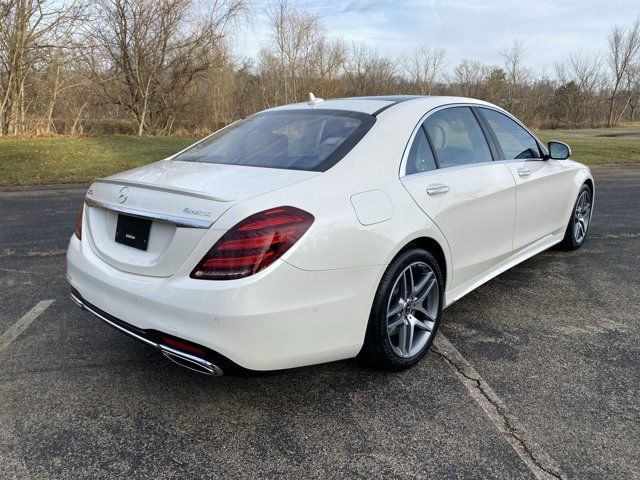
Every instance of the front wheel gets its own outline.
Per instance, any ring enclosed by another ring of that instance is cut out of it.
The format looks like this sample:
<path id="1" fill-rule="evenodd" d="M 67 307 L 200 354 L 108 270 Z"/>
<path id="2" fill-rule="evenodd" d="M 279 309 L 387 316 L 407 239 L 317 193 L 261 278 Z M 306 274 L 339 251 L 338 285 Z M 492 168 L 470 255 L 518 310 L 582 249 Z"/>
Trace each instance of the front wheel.
<path id="1" fill-rule="evenodd" d="M 580 189 L 573 211 L 572 215 L 567 226 L 564 238 L 560 245 L 561 249 L 569 251 L 578 249 L 584 242 L 586 238 L 591 219 L 593 194 L 591 189 L 586 183 Z"/>
<path id="2" fill-rule="evenodd" d="M 438 263 L 430 253 L 421 249 L 410 249 L 398 256 L 388 267 L 377 290 L 371 312 L 362 354 L 365 360 L 371 365 L 388 370 L 402 370 L 410 367 L 423 358 L 433 341 L 442 315 L 444 284 Z"/>

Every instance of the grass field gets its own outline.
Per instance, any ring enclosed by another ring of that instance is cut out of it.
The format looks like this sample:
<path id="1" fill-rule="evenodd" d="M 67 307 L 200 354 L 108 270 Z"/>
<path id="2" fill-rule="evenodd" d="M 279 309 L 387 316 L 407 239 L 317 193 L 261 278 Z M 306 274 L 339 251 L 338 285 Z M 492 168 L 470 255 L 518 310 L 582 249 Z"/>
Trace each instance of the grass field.
<path id="1" fill-rule="evenodd" d="M 136 137 L 116 135 L 108 137 L 71 137 L 0 139 L 0 185 L 17 185 L 85 182 L 167 157 L 194 142 L 197 138 L 183 137 Z M 640 124 L 621 128 L 578 130 L 555 130 L 538 132 L 540 139 L 546 142 L 552 139 L 567 142 L 572 148 L 572 158 L 587 164 L 624 163 L 640 162 Z"/>
<path id="2" fill-rule="evenodd" d="M 83 182 L 89 183 L 94 179 L 138 166 L 167 157 L 195 142 L 197 138 L 181 137 L 138 137 L 119 135 L 105 137 L 69 137 L 0 139 L 0 185 L 18 185 Z"/>
<path id="3" fill-rule="evenodd" d="M 569 144 L 572 150 L 572 159 L 590 165 L 620 163 L 640 163 L 640 124 L 636 124 L 625 127 L 601 129 L 557 130 L 538 131 L 537 134 L 541 141 L 558 140 Z"/>

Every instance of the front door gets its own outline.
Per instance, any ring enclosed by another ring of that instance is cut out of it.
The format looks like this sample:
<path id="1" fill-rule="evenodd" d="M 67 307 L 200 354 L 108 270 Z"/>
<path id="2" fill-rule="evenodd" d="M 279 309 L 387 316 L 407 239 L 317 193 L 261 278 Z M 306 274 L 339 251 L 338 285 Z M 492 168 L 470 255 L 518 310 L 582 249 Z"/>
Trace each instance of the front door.
<path id="1" fill-rule="evenodd" d="M 517 211 L 513 237 L 514 247 L 516 251 L 564 228 L 562 216 L 564 203 L 564 170 L 559 161 L 550 159 L 544 160 L 538 143 L 528 131 L 514 120 L 499 111 L 483 107 L 477 108 L 493 133 L 504 164 L 509 168 L 516 184 L 516 193 Z"/>
<path id="2" fill-rule="evenodd" d="M 564 204 L 564 171 L 557 160 L 530 160 L 523 162 L 519 161 L 505 162 L 516 182 L 516 190 L 517 212 L 514 233 L 514 250 L 519 250 L 542 238 L 558 231 L 565 226 L 561 223 Z"/>

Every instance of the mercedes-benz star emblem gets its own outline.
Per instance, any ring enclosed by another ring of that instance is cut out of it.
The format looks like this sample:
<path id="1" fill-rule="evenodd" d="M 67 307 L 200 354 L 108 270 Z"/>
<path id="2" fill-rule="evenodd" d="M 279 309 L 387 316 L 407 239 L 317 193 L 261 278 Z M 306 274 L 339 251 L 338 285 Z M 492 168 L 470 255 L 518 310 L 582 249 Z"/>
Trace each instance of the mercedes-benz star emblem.
<path id="1" fill-rule="evenodd" d="M 118 200 L 120 203 L 124 203 L 127 199 L 129 190 L 128 187 L 124 186 L 125 187 L 122 187 L 119 193 Z"/>

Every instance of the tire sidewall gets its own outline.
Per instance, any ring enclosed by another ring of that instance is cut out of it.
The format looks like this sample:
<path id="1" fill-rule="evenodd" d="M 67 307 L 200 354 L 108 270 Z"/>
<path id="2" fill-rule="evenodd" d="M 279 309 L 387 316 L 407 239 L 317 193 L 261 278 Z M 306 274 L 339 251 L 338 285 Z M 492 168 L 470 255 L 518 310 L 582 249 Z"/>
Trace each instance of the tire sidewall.
<path id="1" fill-rule="evenodd" d="M 586 240 L 589 230 L 591 226 L 591 219 L 593 212 L 593 194 L 590 188 L 587 184 L 583 184 L 580 190 L 574 203 L 568 227 L 569 231 L 567 232 L 570 236 L 570 241 L 573 248 L 576 249 L 583 245 Z M 590 195 L 590 199 L 592 206 L 589 215 L 589 220 L 585 234 L 581 241 L 576 241 L 574 233 L 576 220 L 575 216 L 575 212 L 578 204 L 579 199 L 584 191 L 588 191 Z"/>
<path id="2" fill-rule="evenodd" d="M 441 319 L 444 299 L 444 292 L 443 277 L 436 259 L 427 251 L 413 247 L 399 255 L 389 266 L 385 272 L 378 287 L 370 315 L 368 332 L 367 332 L 379 364 L 384 368 L 395 370 L 408 368 L 418 362 L 426 353 L 434 340 Z M 432 333 L 424 347 L 416 354 L 409 358 L 403 358 L 397 355 L 393 350 L 387 334 L 387 310 L 389 296 L 399 274 L 410 264 L 420 260 L 427 264 L 434 272 L 438 286 L 439 302 L 436 319 Z"/>

